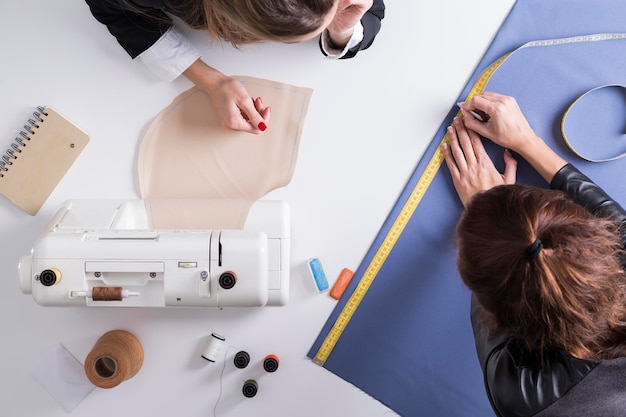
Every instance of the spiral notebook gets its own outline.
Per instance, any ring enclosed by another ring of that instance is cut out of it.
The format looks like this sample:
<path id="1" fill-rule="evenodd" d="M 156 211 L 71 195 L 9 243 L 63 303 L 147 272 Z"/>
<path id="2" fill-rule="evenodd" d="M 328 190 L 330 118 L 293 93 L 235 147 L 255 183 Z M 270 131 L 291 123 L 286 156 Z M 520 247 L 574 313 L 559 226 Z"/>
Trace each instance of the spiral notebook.
<path id="1" fill-rule="evenodd" d="M 37 107 L 37 111 L 33 112 L 33 118 L 29 119 L 0 160 L 0 193 L 29 214 L 35 215 L 39 210 L 90 140 L 88 135 L 59 113 L 49 107 Z"/>

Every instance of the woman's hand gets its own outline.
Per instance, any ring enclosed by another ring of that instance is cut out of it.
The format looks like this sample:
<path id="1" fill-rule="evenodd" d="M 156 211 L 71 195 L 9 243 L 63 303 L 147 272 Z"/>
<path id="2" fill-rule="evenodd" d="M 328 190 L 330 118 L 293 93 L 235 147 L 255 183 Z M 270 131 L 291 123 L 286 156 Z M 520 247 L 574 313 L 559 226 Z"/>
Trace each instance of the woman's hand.
<path id="1" fill-rule="evenodd" d="M 255 99 L 251 97 L 241 83 L 237 80 L 228 76 L 224 76 L 213 89 L 206 91 L 214 106 L 223 126 L 229 129 L 258 134 L 266 129 L 270 114 L 271 109 L 264 106 L 260 97 Z"/>
<path id="2" fill-rule="evenodd" d="M 489 139 L 501 146 L 514 151 L 531 164 L 536 171 L 549 183 L 555 175 L 567 162 L 549 147 L 533 130 L 513 97 L 501 95 L 496 93 L 486 92 L 472 98 L 471 102 L 460 104 L 466 127 Z M 485 123 L 476 119 L 471 115 L 470 110 L 481 110 L 491 117 Z"/>
<path id="3" fill-rule="evenodd" d="M 267 129 L 271 108 L 264 105 L 260 97 L 252 98 L 241 83 L 237 80 L 225 75 L 209 66 L 202 61 L 197 59 L 184 73 L 196 86 L 208 95 L 223 126 L 228 129 L 258 134 Z"/>
<path id="4" fill-rule="evenodd" d="M 457 194 L 465 207 L 474 194 L 487 190 L 497 185 L 514 184 L 516 177 L 517 162 L 507 149 L 504 154 L 505 168 L 504 174 L 500 174 L 485 150 L 481 140 L 477 133 L 468 129 L 462 119 L 455 118 L 452 126 L 448 127 L 448 143 L 443 145 L 443 151 L 446 164 L 450 172 Z"/>
<path id="5" fill-rule="evenodd" d="M 331 40 L 335 46 L 342 48 L 346 45 L 352 36 L 354 27 L 358 24 L 363 16 L 372 6 L 374 0 L 338 0 L 339 2 L 337 11 L 333 19 L 327 28 Z"/>
<path id="6" fill-rule="evenodd" d="M 537 141 L 541 141 L 530 126 L 514 98 L 490 92 L 486 92 L 473 98 L 469 103 L 463 103 L 461 107 L 466 127 L 491 140 L 502 147 L 521 153 L 523 149 L 533 146 Z M 483 122 L 475 119 L 468 111 L 479 110 L 489 115 L 488 122 Z"/>

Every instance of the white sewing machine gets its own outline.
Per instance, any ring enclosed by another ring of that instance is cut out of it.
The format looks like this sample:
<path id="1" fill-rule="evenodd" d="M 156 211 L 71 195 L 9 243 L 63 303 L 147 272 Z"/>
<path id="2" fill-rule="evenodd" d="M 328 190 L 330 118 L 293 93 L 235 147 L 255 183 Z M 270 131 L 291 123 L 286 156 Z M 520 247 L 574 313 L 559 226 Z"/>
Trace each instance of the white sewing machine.
<path id="1" fill-rule="evenodd" d="M 150 230 L 143 200 L 118 201 L 100 200 L 73 200 L 65 203 L 51 220 L 29 255 L 23 256 L 19 264 L 20 286 L 23 293 L 32 295 L 39 305 L 131 306 L 136 307 L 181 306 L 209 307 L 283 305 L 288 301 L 289 291 L 290 238 L 288 205 L 281 201 L 258 201 L 253 204 L 242 230 Z"/>

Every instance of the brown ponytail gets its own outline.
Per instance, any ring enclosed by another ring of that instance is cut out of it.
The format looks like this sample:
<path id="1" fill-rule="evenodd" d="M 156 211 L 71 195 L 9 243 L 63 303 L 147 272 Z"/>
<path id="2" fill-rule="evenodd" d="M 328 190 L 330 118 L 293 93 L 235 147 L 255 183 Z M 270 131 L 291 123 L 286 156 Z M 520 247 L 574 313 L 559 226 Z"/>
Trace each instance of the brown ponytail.
<path id="1" fill-rule="evenodd" d="M 617 224 L 606 219 L 596 218 L 561 192 L 520 185 L 500 186 L 474 196 L 466 208 L 457 226 L 458 268 L 463 281 L 475 294 L 486 312 L 486 325 L 504 329 L 511 338 L 518 339 L 528 350 L 535 351 L 551 348 L 562 349 L 577 357 L 588 359 L 605 359 L 626 356 L 626 276 L 620 262 L 621 248 Z"/>

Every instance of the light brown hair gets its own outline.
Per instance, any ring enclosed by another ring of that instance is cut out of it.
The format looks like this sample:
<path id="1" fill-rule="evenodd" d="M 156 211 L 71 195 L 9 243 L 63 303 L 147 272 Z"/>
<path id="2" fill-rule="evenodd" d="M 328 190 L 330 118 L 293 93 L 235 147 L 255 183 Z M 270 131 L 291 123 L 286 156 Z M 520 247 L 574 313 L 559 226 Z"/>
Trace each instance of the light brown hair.
<path id="1" fill-rule="evenodd" d="M 516 339 L 528 350 L 541 353 L 546 349 L 561 349 L 581 359 L 608 359 L 626 356 L 626 278 L 622 263 L 623 255 L 619 233 L 619 225 L 611 220 L 595 217 L 562 192 L 520 185 L 507 185 L 497 187 L 474 196 L 463 213 L 457 226 L 458 268 L 463 281 L 474 293 L 485 311 L 484 320 L 489 327 L 505 331 L 509 337 Z M 543 248 L 530 254 L 526 251 L 539 238 Z"/>
<path id="2" fill-rule="evenodd" d="M 319 29 L 324 21 L 325 16 L 329 13 L 338 0 L 189 0 L 175 5 L 168 4 L 168 9 L 178 16 L 190 26 L 196 29 L 206 29 L 213 38 L 227 41 L 235 46 L 252 43 L 267 41 L 274 41 L 283 42 L 295 37 L 306 35 Z"/>

